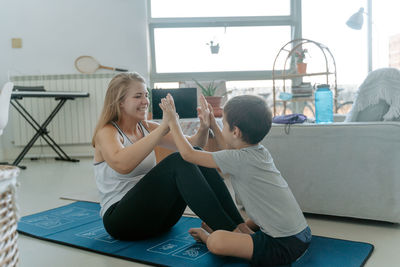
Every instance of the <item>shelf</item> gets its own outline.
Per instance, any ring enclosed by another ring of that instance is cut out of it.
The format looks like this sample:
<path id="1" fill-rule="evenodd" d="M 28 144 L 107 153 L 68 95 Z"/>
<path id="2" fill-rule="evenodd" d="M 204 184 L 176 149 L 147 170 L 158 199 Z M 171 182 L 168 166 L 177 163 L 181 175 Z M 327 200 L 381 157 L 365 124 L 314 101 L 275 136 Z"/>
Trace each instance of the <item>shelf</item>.
<path id="1" fill-rule="evenodd" d="M 328 47 L 320 43 L 307 39 L 295 39 L 285 44 L 279 51 L 275 58 L 272 70 L 273 94 L 273 114 L 278 116 L 276 104 L 283 104 L 283 113 L 285 112 L 286 106 L 289 102 L 293 102 L 294 106 L 299 106 L 296 108 L 305 108 L 300 106 L 300 101 L 305 103 L 314 101 L 314 96 L 301 96 L 286 100 L 277 99 L 280 91 L 286 92 L 286 80 L 291 80 L 298 78 L 297 81 L 300 80 L 303 82 L 303 77 L 319 76 L 323 76 L 327 79 L 325 83 L 330 85 L 333 80 L 334 100 L 335 111 L 337 108 L 337 73 L 335 60 Z M 297 51 L 311 45 L 313 45 L 321 54 L 325 60 L 325 67 L 319 70 L 327 70 L 324 72 L 316 72 L 300 74 L 295 72 L 295 67 L 293 58 L 296 52 Z M 284 82 L 281 89 L 277 87 L 275 81 L 280 80 Z M 301 113 L 305 110 L 299 110 L 295 113 Z M 291 65 L 291 69 L 287 67 Z M 285 59 L 283 61 L 278 59 Z M 276 66 L 279 65 L 279 68 Z"/>
<path id="2" fill-rule="evenodd" d="M 317 73 L 313 73 L 297 74 L 289 74 L 285 75 L 273 76 L 273 79 L 289 79 L 301 77 L 314 76 L 329 75 L 334 74 L 336 73 L 328 72 L 321 72 Z"/>
<path id="3" fill-rule="evenodd" d="M 283 100 L 279 99 L 275 100 L 277 103 L 290 102 L 299 102 L 314 101 L 314 97 L 296 97 L 294 98 L 293 98 L 289 100 Z"/>

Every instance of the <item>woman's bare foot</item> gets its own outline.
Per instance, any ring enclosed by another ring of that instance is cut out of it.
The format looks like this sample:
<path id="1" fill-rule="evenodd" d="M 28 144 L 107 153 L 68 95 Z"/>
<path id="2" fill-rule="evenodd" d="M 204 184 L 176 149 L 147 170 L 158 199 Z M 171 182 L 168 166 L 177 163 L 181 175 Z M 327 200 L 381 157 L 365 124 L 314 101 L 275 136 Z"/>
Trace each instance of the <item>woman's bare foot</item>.
<path id="1" fill-rule="evenodd" d="M 208 233 L 212 233 L 214 231 L 204 222 L 202 222 L 201 227 L 202 228 L 208 232 Z"/>
<path id="2" fill-rule="evenodd" d="M 248 234 L 252 234 L 255 232 L 253 231 L 248 227 L 246 223 L 242 223 L 240 224 L 239 224 L 235 230 L 234 231 L 234 232 L 238 232 Z"/>
<path id="3" fill-rule="evenodd" d="M 202 242 L 206 244 L 209 234 L 207 231 L 202 228 L 192 228 L 188 230 L 190 231 L 189 232 L 193 238 L 197 241 L 198 241 Z"/>

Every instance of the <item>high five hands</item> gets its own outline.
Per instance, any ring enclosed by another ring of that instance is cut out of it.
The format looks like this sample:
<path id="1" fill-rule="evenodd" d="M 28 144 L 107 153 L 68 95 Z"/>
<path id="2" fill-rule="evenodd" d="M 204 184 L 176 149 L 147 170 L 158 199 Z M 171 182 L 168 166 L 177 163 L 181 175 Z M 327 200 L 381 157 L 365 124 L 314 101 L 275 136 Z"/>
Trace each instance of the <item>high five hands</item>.
<path id="1" fill-rule="evenodd" d="M 200 128 L 206 129 L 210 128 L 210 125 L 216 121 L 214 117 L 212 108 L 210 104 L 208 103 L 203 95 L 200 95 L 200 106 L 197 108 L 198 116 L 200 120 Z M 166 98 L 161 99 L 160 107 L 163 111 L 163 121 L 169 125 L 171 123 L 178 123 L 179 116 L 176 112 L 174 101 L 173 97 L 169 94 L 167 94 Z"/>

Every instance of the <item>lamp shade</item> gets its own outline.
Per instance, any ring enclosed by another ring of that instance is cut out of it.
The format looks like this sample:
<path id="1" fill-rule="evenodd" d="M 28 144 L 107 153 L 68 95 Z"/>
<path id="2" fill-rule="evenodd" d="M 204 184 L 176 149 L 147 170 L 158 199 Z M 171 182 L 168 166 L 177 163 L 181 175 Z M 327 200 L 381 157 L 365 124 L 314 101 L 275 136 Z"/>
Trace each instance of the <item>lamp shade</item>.
<path id="1" fill-rule="evenodd" d="M 364 20 L 363 16 L 364 12 L 364 8 L 360 8 L 359 11 L 354 14 L 350 17 L 346 23 L 349 27 L 356 30 L 360 30 L 362 28 L 363 24 L 363 20 Z"/>

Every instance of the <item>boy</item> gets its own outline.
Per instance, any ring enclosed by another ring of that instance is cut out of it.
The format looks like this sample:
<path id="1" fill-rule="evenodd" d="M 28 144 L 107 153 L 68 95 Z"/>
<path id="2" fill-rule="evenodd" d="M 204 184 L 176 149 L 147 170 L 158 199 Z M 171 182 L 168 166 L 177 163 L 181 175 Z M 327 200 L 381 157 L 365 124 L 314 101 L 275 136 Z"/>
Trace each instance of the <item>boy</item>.
<path id="1" fill-rule="evenodd" d="M 179 125 L 172 96 L 168 95 L 160 104 L 165 116 L 169 118 L 169 127 L 182 158 L 191 163 L 210 168 L 218 168 L 224 173 L 230 174 L 233 188 L 241 200 L 249 218 L 246 223 L 255 233 L 232 232 L 215 229 L 211 229 L 204 224 L 205 230 L 201 228 L 195 228 L 188 230 L 196 240 L 204 242 L 212 253 L 219 255 L 240 257 L 249 260 L 253 266 L 271 266 L 289 264 L 298 259 L 307 249 L 311 240 L 311 232 L 297 202 L 287 184 L 275 166 L 269 151 L 259 143 L 264 138 L 271 128 L 271 112 L 264 100 L 256 96 L 247 95 L 234 97 L 224 106 L 223 119 L 223 128 L 221 132 L 211 112 L 210 127 L 214 132 L 217 143 L 223 150 L 215 152 L 200 151 L 193 149 L 184 137 Z"/>

